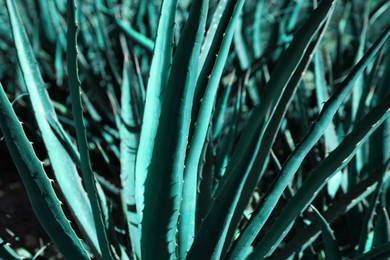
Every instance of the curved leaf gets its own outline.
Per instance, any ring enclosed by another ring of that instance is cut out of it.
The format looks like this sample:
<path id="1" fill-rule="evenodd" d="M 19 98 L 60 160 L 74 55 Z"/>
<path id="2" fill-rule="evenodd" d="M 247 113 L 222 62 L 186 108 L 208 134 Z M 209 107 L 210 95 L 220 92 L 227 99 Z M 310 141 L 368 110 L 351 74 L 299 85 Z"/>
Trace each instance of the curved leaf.
<path id="1" fill-rule="evenodd" d="M 83 120 L 81 104 L 80 83 L 78 77 L 77 54 L 76 45 L 77 47 L 77 28 L 75 18 L 75 10 L 76 8 L 74 0 L 67 0 L 67 19 L 68 23 L 67 40 L 67 49 L 66 54 L 68 78 L 68 85 L 69 85 L 71 101 L 77 139 L 78 147 L 80 155 L 80 163 L 83 179 L 93 214 L 94 221 L 99 244 L 103 259 L 112 259 L 110 248 L 110 244 L 107 238 L 106 229 L 103 222 L 103 214 L 98 196 L 96 181 L 92 172 L 87 141 L 85 126 Z"/>
<path id="2" fill-rule="evenodd" d="M 190 125 L 192 103 L 195 87 L 198 62 L 201 44 L 203 37 L 208 7 L 208 0 L 196 1 L 192 6 L 190 15 L 181 35 L 177 46 L 164 96 L 155 139 L 152 149 L 152 155 L 146 178 L 145 189 L 145 204 L 142 222 L 142 254 L 145 259 L 170 258 L 176 254 L 176 233 L 179 209 L 181 213 L 179 240 L 179 255 L 184 258 L 192 242 L 195 228 L 195 215 L 195 201 L 192 196 L 187 194 L 189 182 L 185 179 L 183 188 L 183 176 L 186 150 Z M 183 200 L 180 206 L 182 195 L 183 191 Z"/>
<path id="3" fill-rule="evenodd" d="M 29 42 L 23 27 L 18 10 L 16 9 L 14 1 L 6 1 L 12 32 L 17 53 L 18 60 L 29 95 L 34 114 L 44 142 L 59 186 L 73 215 L 74 215 L 78 225 L 98 253 L 100 249 L 97 242 L 97 238 L 91 209 L 89 204 L 88 199 L 72 159 L 63 145 L 52 129 L 51 125 L 57 125 L 59 129 L 63 131 L 59 123 L 47 92 Z"/>
<path id="4" fill-rule="evenodd" d="M 158 30 L 156 38 L 152 61 L 147 88 L 142 125 L 136 163 L 135 181 L 136 187 L 136 202 L 139 219 L 141 223 L 144 206 L 144 202 L 145 182 L 150 165 L 153 153 L 153 148 L 158 127 L 163 102 L 170 70 L 172 60 L 172 56 L 174 25 L 175 12 L 177 4 L 177 0 L 164 0 L 162 4 L 160 17 L 158 25 Z"/>
<path id="5" fill-rule="evenodd" d="M 56 196 L 49 180 L 43 168 L 42 164 L 37 157 L 21 126 L 4 91 L 0 84 L 0 127 L 5 139 L 5 141 L 24 184 L 30 201 L 35 214 L 45 230 L 65 257 L 72 259 L 89 259 L 88 255 L 73 230 L 65 216 L 61 208 L 59 199 Z M 11 6 L 10 12 L 13 11 Z M 13 5 L 13 3 L 7 3 Z"/>
<path id="6" fill-rule="evenodd" d="M 342 259 L 337 245 L 336 239 L 331 228 L 329 224 L 326 220 L 316 208 L 312 205 L 311 206 L 311 207 L 318 222 L 322 231 L 323 239 L 324 240 L 325 254 L 327 259 Z"/>
<path id="7" fill-rule="evenodd" d="M 272 226 L 256 247 L 250 259 L 260 259 L 273 252 L 281 240 L 287 233 L 294 220 L 307 206 L 316 196 L 320 190 L 327 182 L 332 175 L 338 170 L 344 167 L 351 159 L 357 150 L 368 138 L 372 133 L 390 114 L 390 93 L 383 102 L 372 110 L 360 121 L 356 125 L 353 131 L 347 136 L 344 139 L 337 148 L 314 169 L 303 185 L 292 199 L 288 203 Z"/>

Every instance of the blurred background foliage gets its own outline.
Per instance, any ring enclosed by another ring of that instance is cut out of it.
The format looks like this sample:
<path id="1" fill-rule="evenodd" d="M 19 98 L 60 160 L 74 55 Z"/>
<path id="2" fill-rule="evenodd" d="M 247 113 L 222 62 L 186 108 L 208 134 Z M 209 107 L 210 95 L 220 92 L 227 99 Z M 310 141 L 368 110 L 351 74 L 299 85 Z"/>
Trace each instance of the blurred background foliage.
<path id="1" fill-rule="evenodd" d="M 152 53 L 146 46 L 152 44 L 156 34 L 159 10 L 162 1 L 154 0 L 141 1 L 87 0 L 78 0 L 80 7 L 77 12 L 80 30 L 78 39 L 79 61 L 79 70 L 82 86 L 85 114 L 90 144 L 96 172 L 104 175 L 108 174 L 115 180 L 118 175 L 119 142 L 115 116 L 118 110 L 120 95 L 121 76 L 124 58 L 121 46 L 121 40 L 125 40 L 129 47 L 131 58 L 130 78 L 137 95 L 144 98 Z M 243 110 L 248 112 L 259 100 L 259 95 L 280 55 L 290 42 L 294 33 L 306 18 L 317 1 L 246 1 L 241 20 L 237 26 L 233 44 L 219 92 L 230 82 L 234 83 L 233 91 L 237 93 L 240 82 L 249 81 L 247 88 L 243 90 Z M 327 92 L 332 94 L 332 89 L 338 84 L 357 60 L 357 56 L 365 50 L 389 21 L 390 11 L 388 1 L 373 0 L 369 1 L 339 1 L 328 29 L 321 44 Z M 70 125 L 70 104 L 65 74 L 66 24 L 66 0 L 21 0 L 17 3 L 50 96 L 64 126 Z M 28 120 L 31 110 L 25 96 L 27 92 L 22 79 L 12 41 L 6 8 L 0 8 L 0 81 L 5 82 L 4 86 L 11 100 L 15 100 L 14 108 L 26 120 L 22 120 L 33 134 L 35 128 L 33 120 Z M 289 126 L 284 127 L 286 147 L 294 145 L 290 137 L 299 140 L 310 122 L 319 113 L 316 102 L 314 69 L 311 65 L 304 78 L 300 92 L 289 113 L 288 122 Z M 175 23 L 176 39 L 178 39 L 188 13 L 191 1 L 179 1 Z M 346 107 L 340 110 L 334 121 L 343 121 L 341 131 L 348 131 L 348 114 L 350 107 L 346 99 Z M 146 43 L 142 44 L 127 35 L 134 31 L 146 36 Z M 307 105 L 307 111 L 300 111 L 298 98 Z M 215 10 L 218 1 L 210 1 L 210 14 Z M 138 115 L 139 123 L 142 116 L 142 104 L 139 104 Z M 373 87 L 381 77 L 371 77 Z M 307 122 L 302 124 L 298 122 L 303 116 L 307 116 Z M 234 109 L 233 100 L 230 107 L 230 114 Z M 383 66 L 379 66 L 379 73 L 383 73 Z M 289 153 L 284 148 L 279 153 Z M 208 24 L 212 21 L 209 15 Z M 258 91 L 250 91 L 254 87 Z M 294 130 L 291 136 L 290 128 Z"/>

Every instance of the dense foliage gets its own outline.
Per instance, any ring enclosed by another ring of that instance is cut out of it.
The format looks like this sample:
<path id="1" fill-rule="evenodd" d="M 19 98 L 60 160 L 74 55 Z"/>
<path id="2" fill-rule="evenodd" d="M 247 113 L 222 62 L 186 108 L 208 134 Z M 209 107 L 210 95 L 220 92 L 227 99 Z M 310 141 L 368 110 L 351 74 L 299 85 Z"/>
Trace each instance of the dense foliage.
<path id="1" fill-rule="evenodd" d="M 59 255 L 48 254 L 46 245 L 31 252 L 15 247 L 9 237 L 0 239 L 0 258 L 19 259 L 23 256 L 53 258 L 63 256 L 68 259 L 261 259 L 265 258 L 286 259 L 290 257 L 310 259 L 383 259 L 390 256 L 390 180 L 390 87 L 389 23 L 390 1 L 323 1 L 168 0 L 18 0 L 0 0 L 0 119 L 2 160 L 12 159 L 21 178 L 35 215 L 50 238 Z"/>

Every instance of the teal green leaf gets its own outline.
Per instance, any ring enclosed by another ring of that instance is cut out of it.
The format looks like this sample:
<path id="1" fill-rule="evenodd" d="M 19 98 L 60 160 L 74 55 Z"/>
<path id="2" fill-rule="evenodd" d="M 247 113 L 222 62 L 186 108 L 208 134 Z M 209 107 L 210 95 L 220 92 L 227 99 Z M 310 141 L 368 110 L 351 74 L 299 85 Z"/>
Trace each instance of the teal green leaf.
<path id="1" fill-rule="evenodd" d="M 192 101 L 195 89 L 198 63 L 201 45 L 203 39 L 208 6 L 208 0 L 194 2 L 189 17 L 182 32 L 175 52 L 163 102 L 155 141 L 152 148 L 152 158 L 148 169 L 145 187 L 145 204 L 142 222 L 142 236 L 141 241 L 142 255 L 145 259 L 168 258 L 175 256 L 176 252 L 176 232 L 178 217 L 180 212 L 179 254 L 180 258 L 184 258 L 192 242 L 195 230 L 195 198 L 187 196 L 187 192 L 192 192 L 192 187 L 187 187 L 187 180 L 185 175 L 183 185 L 183 176 L 186 150 L 190 125 Z"/>
<path id="2" fill-rule="evenodd" d="M 56 38 L 56 33 L 55 35 L 56 30 L 54 29 L 53 24 L 51 19 L 50 10 L 51 9 L 47 8 L 48 4 L 48 0 L 39 0 L 38 2 L 40 14 L 40 21 L 42 25 L 44 33 L 46 37 L 50 42 L 54 43 Z"/>
<path id="3" fill-rule="evenodd" d="M 251 229 L 252 238 L 256 237 L 258 230 L 258 226 L 262 226 L 264 224 L 270 213 L 268 211 L 273 209 L 272 205 L 276 205 L 284 189 L 285 189 L 299 167 L 305 157 L 322 135 L 331 121 L 342 101 L 346 96 L 353 85 L 354 81 L 362 71 L 384 43 L 390 33 L 389 27 L 379 38 L 366 54 L 362 60 L 354 68 L 343 82 L 337 89 L 330 99 L 325 104 L 317 120 L 312 126 L 309 132 L 301 143 L 297 147 L 284 165 L 277 180 L 271 187 L 272 191 L 268 193 L 268 195 L 262 207 L 269 209 L 267 211 L 261 210 L 257 210 L 258 214 L 254 214 L 253 223 Z"/>
<path id="4" fill-rule="evenodd" d="M 366 97 L 362 95 L 364 91 L 364 87 L 369 88 L 369 85 L 364 86 L 365 76 L 363 72 L 356 80 L 352 91 L 351 100 L 351 124 L 360 119 L 358 114 L 359 108 L 359 104 L 362 103 L 361 99 L 365 99 Z M 369 1 L 366 1 L 363 7 L 364 9 L 362 20 L 362 28 L 359 28 L 361 32 L 359 36 L 359 44 L 355 58 L 355 64 L 363 57 L 366 44 L 368 25 L 369 5 Z M 358 150 L 352 162 L 351 174 L 356 180 L 361 172 L 363 167 L 366 162 L 365 157 L 362 150 Z"/>
<path id="5" fill-rule="evenodd" d="M 322 232 L 324 243 L 325 250 L 325 254 L 327 259 L 342 259 L 337 244 L 336 239 L 331 228 L 329 224 L 326 220 L 316 208 L 312 205 L 311 206 L 311 210 L 313 210 L 315 216 L 320 226 Z"/>
<path id="6" fill-rule="evenodd" d="M 371 26 L 379 19 L 377 18 L 383 17 L 383 15 L 390 7 L 390 2 L 386 1 L 382 1 L 378 3 L 377 6 L 375 6 L 370 14 L 369 25 Z"/>
<path id="7" fill-rule="evenodd" d="M 188 143 L 188 137 L 190 130 L 192 104 L 195 91 L 199 58 L 202 43 L 204 38 L 204 34 L 209 2 L 208 0 L 198 0 L 191 8 L 190 15 L 181 35 L 178 45 L 172 69 L 171 81 L 169 86 L 176 93 L 178 88 L 172 86 L 185 81 L 185 91 L 183 96 L 181 97 L 184 101 L 180 108 L 183 112 L 183 116 L 178 117 L 184 119 L 180 130 L 185 134 L 181 145 L 176 149 L 183 149 L 176 152 L 185 151 Z M 195 235 L 196 199 L 198 174 L 197 171 L 187 171 L 184 166 L 185 164 L 185 157 L 181 157 L 184 177 L 183 175 L 182 199 L 180 207 L 179 232 L 179 257 L 183 259 L 185 258 L 193 242 Z M 188 71 L 178 69 L 174 72 L 175 66 L 181 67 L 188 63 L 188 65 L 183 67 Z M 187 74 L 187 79 L 181 75 Z M 194 50 L 191 51 L 191 45 Z"/>
<path id="8" fill-rule="evenodd" d="M 142 126 L 137 154 L 135 178 L 136 184 L 136 202 L 138 214 L 141 222 L 144 206 L 144 187 L 147 174 L 151 161 L 153 153 L 153 148 L 160 118 L 162 106 L 162 102 L 164 98 L 172 60 L 172 56 L 174 25 L 175 13 L 177 4 L 177 0 L 164 0 L 161 7 L 161 14 L 158 24 L 158 28 L 148 82 L 142 124 Z"/>
<path id="9" fill-rule="evenodd" d="M 240 68 L 244 71 L 248 69 L 250 65 L 250 57 L 248 52 L 248 48 L 246 45 L 243 34 L 244 32 L 243 22 L 243 18 L 241 15 L 237 21 L 237 22 L 233 39 L 233 42 L 237 56 L 238 60 L 239 60 Z"/>
<path id="10" fill-rule="evenodd" d="M 369 156 L 369 162 L 370 166 L 374 169 L 381 165 L 384 165 L 390 156 L 390 145 L 388 145 L 390 142 L 390 119 L 387 119 L 378 130 L 374 133 L 370 139 Z M 384 97 L 389 91 L 390 73 L 390 55 L 387 55 L 385 63 L 385 67 L 383 72 L 383 76 L 378 84 L 376 94 L 373 99 L 372 105 L 374 105 L 381 101 Z M 387 44 L 387 51 L 389 50 L 390 44 Z"/>
<path id="11" fill-rule="evenodd" d="M 336 220 L 341 216 L 357 205 L 363 201 L 370 195 L 374 192 L 378 182 L 382 175 L 382 172 L 375 172 L 362 182 L 358 184 L 350 191 L 342 197 L 334 202 L 323 214 L 328 223 L 332 223 Z M 311 245 L 317 238 L 320 234 L 320 228 L 318 224 L 314 222 L 307 227 L 292 238 L 290 242 L 286 244 L 284 248 L 275 255 L 275 259 L 288 259 L 293 255 L 301 250 L 304 250 Z"/>
<path id="12" fill-rule="evenodd" d="M 328 92 L 327 83 L 325 77 L 323 56 L 320 48 L 315 54 L 313 60 L 314 64 L 315 84 L 315 88 L 317 100 L 317 105 L 319 109 L 322 109 L 323 105 L 329 97 Z M 325 156 L 337 147 L 339 143 L 338 138 L 336 132 L 336 128 L 332 120 L 324 133 Z M 329 181 L 327 185 L 328 194 L 333 198 L 334 198 L 339 188 L 340 188 L 343 175 L 344 174 L 340 171 L 333 176 Z"/>
<path id="13" fill-rule="evenodd" d="M 97 241 L 96 231 L 95 231 L 92 213 L 87 196 L 82 185 L 81 181 L 71 157 L 56 135 L 52 130 L 49 121 L 58 122 L 55 112 L 48 95 L 36 61 L 26 34 L 23 28 L 19 13 L 13 1 L 6 1 L 7 9 L 9 13 L 10 22 L 18 59 L 21 70 L 23 75 L 23 79 L 28 90 L 31 103 L 37 123 L 42 135 L 58 184 L 65 198 L 67 203 L 71 208 L 77 222 L 82 232 L 86 235 L 86 239 L 91 243 L 97 252 L 100 250 Z"/>
<path id="14" fill-rule="evenodd" d="M 253 40 L 252 44 L 253 46 L 254 56 L 256 59 L 260 58 L 263 52 L 264 52 L 263 47 L 264 49 L 263 39 L 262 37 L 264 33 L 262 30 L 264 26 L 261 26 L 264 13 L 266 10 L 265 1 L 263 0 L 258 0 L 256 6 L 256 10 L 254 16 Z"/>
<path id="15" fill-rule="evenodd" d="M 123 189 L 123 194 L 125 205 L 124 209 L 127 219 L 132 249 L 136 257 L 140 259 L 141 257 L 141 248 L 140 244 L 141 240 L 141 235 L 138 229 L 140 223 L 138 217 L 136 210 L 135 197 L 135 174 L 136 152 L 139 140 L 139 128 L 137 124 L 136 116 L 132 104 L 134 104 L 131 88 L 129 74 L 129 60 L 128 53 L 124 61 L 122 85 L 121 108 L 120 139 L 121 140 L 120 147 L 120 157 L 121 171 L 120 175 Z"/>
<path id="16" fill-rule="evenodd" d="M 135 42 L 146 49 L 151 52 L 153 52 L 154 46 L 154 42 L 128 25 L 123 21 L 119 20 L 117 20 L 116 23 L 121 30 L 129 37 Z"/>
<path id="17" fill-rule="evenodd" d="M 212 23 L 206 35 L 201 51 L 198 68 L 197 83 L 194 98 L 191 118 L 192 118 L 190 138 L 192 138 L 194 134 L 195 123 L 199 123 L 199 118 L 206 122 L 207 117 L 199 116 L 201 104 L 208 109 L 205 110 L 208 111 L 211 104 L 213 105 L 219 82 L 227 60 L 228 50 L 231 44 L 233 32 L 235 24 L 241 9 L 241 2 L 237 6 L 237 0 L 223 0 L 218 3 L 217 8 L 213 16 Z M 208 93 L 206 95 L 206 89 L 208 89 Z M 205 101 L 204 98 L 210 99 Z"/>
<path id="18" fill-rule="evenodd" d="M 274 251 L 278 245 L 277 242 L 288 233 L 288 228 L 294 220 L 307 206 L 316 196 L 321 189 L 327 182 L 332 175 L 338 170 L 342 169 L 352 158 L 356 151 L 390 114 L 390 93 L 381 104 L 371 110 L 363 119 L 358 122 L 352 132 L 346 136 L 339 146 L 312 171 L 305 182 L 296 194 L 288 203 L 267 233 L 255 248 L 254 252 L 250 259 L 257 259 L 265 257 Z M 321 119 L 316 122 L 321 122 Z"/>
<path id="19" fill-rule="evenodd" d="M 358 254 L 362 254 L 367 247 L 368 239 L 369 234 L 372 229 L 374 225 L 373 223 L 375 214 L 376 212 L 377 205 L 379 201 L 380 195 L 383 189 L 384 185 L 384 180 L 386 176 L 386 171 L 385 171 L 382 176 L 382 177 L 379 181 L 377 186 L 373 194 L 370 199 L 369 204 L 369 206 L 365 214 L 363 222 L 363 225 L 361 229 L 359 242 L 357 250 Z"/>
<path id="20" fill-rule="evenodd" d="M 354 260 L 368 260 L 383 259 L 388 259 L 386 258 L 390 257 L 390 242 L 387 242 L 370 250 L 370 251 L 362 255 L 355 258 Z"/>
<path id="21" fill-rule="evenodd" d="M 227 108 L 227 104 L 229 100 L 230 92 L 231 94 L 232 85 L 230 82 L 229 84 L 223 91 L 220 98 L 219 102 L 217 102 L 215 110 L 215 114 L 213 120 L 212 131 L 212 139 L 214 140 L 219 136 L 220 136 L 223 131 L 223 127 L 225 122 L 225 115 Z M 232 80 L 234 77 L 234 72 L 231 77 Z"/>
<path id="22" fill-rule="evenodd" d="M 101 209 L 105 203 L 104 199 L 101 206 L 98 196 L 96 181 L 92 172 L 88 146 L 81 104 L 80 83 L 78 77 L 77 54 L 77 28 L 75 16 L 75 10 L 76 8 L 74 0 L 69 0 L 67 3 L 67 19 L 68 23 L 67 40 L 67 47 L 66 54 L 68 78 L 68 82 L 70 93 L 72 108 L 72 112 L 74 120 L 77 139 L 78 148 L 80 156 L 81 172 L 93 214 L 94 221 L 99 244 L 103 259 L 112 259 L 110 248 L 110 244 L 107 238 L 106 228 L 103 222 L 103 212 Z"/>
<path id="23" fill-rule="evenodd" d="M 7 245 L 5 241 L 0 238 L 0 258 L 4 259 L 8 259 L 13 260 L 21 259 L 21 257 L 13 250 Z"/>
<path id="24" fill-rule="evenodd" d="M 255 162 L 250 172 L 244 188 L 240 196 L 240 200 L 238 205 L 229 231 L 230 235 L 229 239 L 232 239 L 232 235 L 241 217 L 241 212 L 243 212 L 256 185 L 263 174 L 268 163 L 271 149 L 285 114 L 289 105 L 302 77 L 308 66 L 313 53 L 323 36 L 329 22 L 329 17 L 333 10 L 332 5 L 319 6 L 324 9 L 321 16 L 315 14 L 307 19 L 305 24 L 294 39 L 286 52 L 287 57 L 293 55 L 298 63 L 296 68 L 284 89 L 275 111 L 271 117 L 266 129 L 262 143 L 258 153 L 255 158 Z M 263 203 L 256 211 L 253 215 L 254 217 L 251 224 L 243 231 L 240 237 L 231 250 L 231 257 L 240 259 L 242 257 L 241 253 L 245 255 L 259 230 L 260 231 L 269 215 L 275 206 L 277 201 L 280 197 L 287 186 L 287 183 L 285 187 L 278 189 L 270 189 L 268 194 L 269 198 L 265 199 Z M 306 35 L 303 33 L 309 31 L 315 35 L 317 26 L 319 27 L 318 35 L 312 42 L 311 39 L 315 36 L 310 34 Z M 273 77 L 277 77 L 282 74 L 272 74 L 270 83 Z M 297 50 L 298 46 L 302 53 L 298 55 Z M 290 72 L 281 70 L 280 73 L 288 73 Z M 301 33 L 306 37 L 299 36 Z M 323 24 L 324 20 L 327 23 Z"/>
<path id="25" fill-rule="evenodd" d="M 218 33 L 219 27 L 224 26 L 223 24 L 226 23 L 226 17 L 223 16 L 224 12 L 225 14 L 226 7 L 229 2 L 228 0 L 222 0 L 218 2 L 218 5 L 213 15 L 212 20 L 206 34 L 203 45 L 202 44 L 201 53 L 199 59 L 199 64 L 198 73 L 200 73 L 203 68 L 210 51 L 214 52 L 213 51 L 212 45 L 216 43 L 216 39 L 220 39 L 221 36 Z"/>
<path id="26" fill-rule="evenodd" d="M 389 216 L 387 212 L 386 208 L 382 207 L 381 209 L 380 207 L 379 213 L 376 220 L 374 230 L 373 245 L 372 243 L 373 248 L 374 248 L 381 245 L 382 244 L 390 241 L 390 223 Z"/>
<path id="27" fill-rule="evenodd" d="M 20 175 L 22 179 L 35 214 L 45 230 L 56 245 L 68 259 L 89 259 L 87 254 L 80 241 L 75 234 L 64 214 L 61 208 L 60 203 L 43 168 L 42 164 L 37 157 L 30 142 L 28 140 L 11 106 L 1 85 L 0 86 L 0 127 L 5 139 L 5 141 Z M 10 13 L 14 12 L 13 3 L 7 2 Z"/>
<path id="28" fill-rule="evenodd" d="M 216 32 L 215 37 L 221 37 L 221 42 L 214 39 L 206 58 L 202 71 L 200 72 L 194 99 L 194 104 L 192 116 L 196 123 L 186 160 L 185 176 L 191 174 L 191 194 L 194 206 L 196 201 L 197 174 L 202 152 L 210 126 L 215 99 L 216 94 L 229 51 L 233 36 L 235 25 L 245 1 L 241 0 L 239 1 L 228 1 L 227 6 L 223 12 L 221 19 L 222 23 L 219 24 Z M 200 226 L 200 229 L 188 254 L 188 259 L 194 259 L 215 257 L 219 259 L 224 241 L 224 221 L 220 221 L 218 225 L 219 230 L 209 237 L 210 230 L 208 225 L 212 225 L 212 222 L 217 221 L 214 217 L 210 217 L 211 222 Z M 191 215 L 195 218 L 195 212 Z M 200 100 L 198 95 L 203 96 Z M 184 181 L 185 186 L 187 181 Z M 209 239 L 208 241 L 205 236 Z"/>

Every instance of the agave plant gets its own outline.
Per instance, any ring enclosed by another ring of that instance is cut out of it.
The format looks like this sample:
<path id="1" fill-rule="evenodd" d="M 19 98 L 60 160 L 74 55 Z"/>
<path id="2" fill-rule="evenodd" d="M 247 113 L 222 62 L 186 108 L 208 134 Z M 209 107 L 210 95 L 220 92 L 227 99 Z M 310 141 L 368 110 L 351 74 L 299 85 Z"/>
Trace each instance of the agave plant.
<path id="1" fill-rule="evenodd" d="M 58 251 L 66 259 L 248 259 L 310 257 L 334 259 L 348 258 L 367 259 L 388 257 L 390 253 L 389 205 L 390 109 L 389 87 L 390 65 L 389 47 L 390 25 L 386 19 L 390 5 L 387 1 L 347 2 L 332 0 L 312 1 L 263 1 L 228 0 L 96 1 L 19 1 L 5 0 L 3 5 L 7 11 L 0 16 L 10 24 L 0 32 L 1 56 L 6 61 L 0 68 L 0 126 L 8 155 L 12 157 L 36 216 Z M 26 94 L 29 98 L 28 106 L 33 116 L 22 125 L 10 100 Z M 1 240 L 0 258 L 18 259 L 22 257 L 16 247 Z M 47 155 L 40 155 L 25 134 L 26 128 L 37 125 L 31 129 L 38 137 L 36 141 L 44 145 Z M 44 167 L 41 157 L 47 157 L 50 167 Z M 37 251 L 34 257 L 45 254 L 45 247 Z"/>

